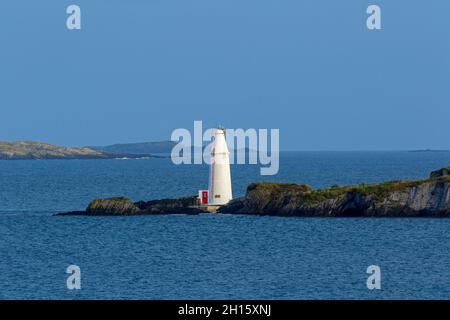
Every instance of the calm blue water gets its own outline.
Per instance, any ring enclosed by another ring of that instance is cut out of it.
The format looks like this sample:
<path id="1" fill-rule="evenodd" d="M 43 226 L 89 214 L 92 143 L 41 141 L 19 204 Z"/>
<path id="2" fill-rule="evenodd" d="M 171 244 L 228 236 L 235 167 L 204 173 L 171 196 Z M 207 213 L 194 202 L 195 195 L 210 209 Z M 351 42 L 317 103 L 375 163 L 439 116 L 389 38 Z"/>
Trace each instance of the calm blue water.
<path id="1" fill-rule="evenodd" d="M 83 299 L 87 298 L 140 299 L 240 299 L 325 299 L 394 298 L 405 299 L 450 298 L 450 219 L 341 219 L 257 217 L 228 215 L 113 217 L 54 217 L 54 212 L 83 209 L 92 198 L 125 195 L 135 200 L 190 195 L 207 186 L 208 168 L 204 166 L 175 166 L 167 159 L 144 160 L 22 161 L 0 161 L 0 299 L 42 298 Z M 303 152 L 282 154 L 279 174 L 274 177 L 261 177 L 257 166 L 232 166 L 232 172 L 235 195 L 243 195 L 249 182 L 261 180 L 288 181 L 310 184 L 315 187 L 343 184 L 426 177 L 431 170 L 450 164 L 450 152 L 433 153 L 385 152 Z M 366 267 L 373 264 L 380 265 L 382 273 L 382 290 L 369 291 L 366 287 Z M 66 267 L 71 264 L 80 265 L 82 276 L 82 290 L 66 289 Z"/>

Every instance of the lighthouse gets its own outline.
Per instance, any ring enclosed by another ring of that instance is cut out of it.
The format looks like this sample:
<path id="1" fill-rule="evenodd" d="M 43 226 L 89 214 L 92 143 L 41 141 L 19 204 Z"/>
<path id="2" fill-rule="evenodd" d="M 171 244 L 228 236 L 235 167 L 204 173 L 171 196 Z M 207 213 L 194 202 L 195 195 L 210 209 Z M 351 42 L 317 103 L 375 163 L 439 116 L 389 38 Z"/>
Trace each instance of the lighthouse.
<path id="1" fill-rule="evenodd" d="M 225 134 L 226 133 L 224 128 L 217 128 L 214 133 L 214 139 L 211 151 L 211 158 L 208 200 L 208 205 L 226 205 L 232 198 L 232 192 L 230 168 L 229 153 L 226 141 Z"/>

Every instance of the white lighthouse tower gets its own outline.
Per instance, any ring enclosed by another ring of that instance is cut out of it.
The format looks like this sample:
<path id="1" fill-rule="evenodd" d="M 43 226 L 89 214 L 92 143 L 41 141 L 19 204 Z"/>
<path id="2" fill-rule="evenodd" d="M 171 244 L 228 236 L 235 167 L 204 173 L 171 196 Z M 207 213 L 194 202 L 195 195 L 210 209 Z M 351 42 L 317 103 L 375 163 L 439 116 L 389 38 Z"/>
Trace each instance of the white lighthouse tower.
<path id="1" fill-rule="evenodd" d="M 211 151 L 211 161 L 209 187 L 209 196 L 208 205 L 223 205 L 228 203 L 232 198 L 232 192 L 230 168 L 229 153 L 225 137 L 225 128 L 217 128 L 214 134 L 214 139 Z"/>

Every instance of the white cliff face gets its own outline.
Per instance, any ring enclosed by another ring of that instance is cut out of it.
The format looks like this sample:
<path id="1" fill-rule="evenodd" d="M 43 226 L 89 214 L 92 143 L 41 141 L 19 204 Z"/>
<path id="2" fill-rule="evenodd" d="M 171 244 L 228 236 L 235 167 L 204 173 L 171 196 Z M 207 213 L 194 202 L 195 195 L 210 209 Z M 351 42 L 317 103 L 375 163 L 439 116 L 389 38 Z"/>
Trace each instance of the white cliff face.
<path id="1" fill-rule="evenodd" d="M 214 136 L 214 141 L 211 153 L 211 161 L 209 185 L 209 204 L 214 205 L 223 205 L 228 203 L 232 198 L 231 176 L 230 171 L 229 151 L 225 139 L 225 129 L 216 129 Z"/>

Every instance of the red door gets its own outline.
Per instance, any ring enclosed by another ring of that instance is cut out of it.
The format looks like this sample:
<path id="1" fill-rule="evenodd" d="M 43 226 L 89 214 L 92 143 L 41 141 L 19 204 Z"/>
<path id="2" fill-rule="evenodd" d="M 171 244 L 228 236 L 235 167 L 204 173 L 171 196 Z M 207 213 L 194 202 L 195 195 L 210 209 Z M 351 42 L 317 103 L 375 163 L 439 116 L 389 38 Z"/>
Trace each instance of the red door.
<path id="1" fill-rule="evenodd" d="M 208 191 L 202 191 L 202 195 L 201 202 L 203 204 L 207 204 L 208 202 Z"/>

